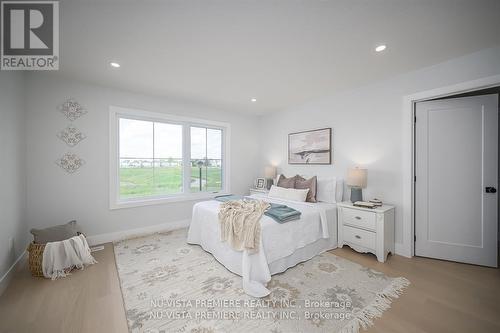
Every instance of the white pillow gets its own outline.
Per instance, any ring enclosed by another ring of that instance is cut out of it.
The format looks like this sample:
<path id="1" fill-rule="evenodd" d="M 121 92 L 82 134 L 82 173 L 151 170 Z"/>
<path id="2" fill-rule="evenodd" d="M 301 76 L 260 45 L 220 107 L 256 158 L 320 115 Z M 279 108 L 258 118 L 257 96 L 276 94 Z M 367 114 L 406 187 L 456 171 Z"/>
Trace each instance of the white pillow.
<path id="1" fill-rule="evenodd" d="M 327 179 L 317 179 L 317 187 L 316 200 L 322 202 L 330 203 L 334 203 L 342 201 L 343 193 L 343 180 L 335 177 Z M 341 186 L 336 186 L 339 184 Z"/>
<path id="2" fill-rule="evenodd" d="M 270 190 L 268 194 L 269 197 L 271 197 L 289 200 L 294 201 L 305 202 L 309 189 L 296 189 L 284 188 L 273 185 Z"/>
<path id="3" fill-rule="evenodd" d="M 343 201 L 344 187 L 344 180 L 341 178 L 336 178 L 336 192 L 335 199 L 336 197 L 336 202 L 341 202 Z"/>
<path id="4" fill-rule="evenodd" d="M 281 176 L 281 173 L 279 173 L 276 177 L 274 181 L 274 184 L 278 184 L 278 182 Z"/>

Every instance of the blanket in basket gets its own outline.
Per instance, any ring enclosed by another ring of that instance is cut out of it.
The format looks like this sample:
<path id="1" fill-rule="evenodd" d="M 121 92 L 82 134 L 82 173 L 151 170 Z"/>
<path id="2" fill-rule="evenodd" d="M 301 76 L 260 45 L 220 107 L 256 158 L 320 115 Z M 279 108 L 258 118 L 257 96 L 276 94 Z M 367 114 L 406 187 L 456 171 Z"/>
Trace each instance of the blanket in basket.
<path id="1" fill-rule="evenodd" d="M 43 274 L 46 278 L 50 278 L 53 280 L 59 277 L 65 277 L 72 268 L 83 269 L 85 265 L 89 265 L 97 263 L 91 254 L 88 244 L 84 235 L 80 234 L 69 239 L 57 242 L 48 242 L 45 247 L 43 254 L 42 264 Z"/>

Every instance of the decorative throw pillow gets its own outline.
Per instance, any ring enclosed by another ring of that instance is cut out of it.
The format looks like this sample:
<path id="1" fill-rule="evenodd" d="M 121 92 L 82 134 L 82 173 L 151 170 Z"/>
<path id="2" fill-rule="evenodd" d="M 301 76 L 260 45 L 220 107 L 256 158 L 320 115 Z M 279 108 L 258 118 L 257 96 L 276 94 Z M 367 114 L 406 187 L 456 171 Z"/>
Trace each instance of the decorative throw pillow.
<path id="1" fill-rule="evenodd" d="M 274 198 L 289 200 L 293 201 L 304 202 L 306 201 L 307 194 L 309 191 L 309 189 L 300 189 L 284 188 L 272 185 L 270 190 L 268 194 L 269 197 Z"/>
<path id="2" fill-rule="evenodd" d="M 337 181 L 335 177 L 331 178 L 325 179 L 317 179 L 317 185 L 316 200 L 320 202 L 333 203 L 340 202 L 343 196 L 340 196 L 340 201 L 336 200 L 336 185 Z"/>
<path id="3" fill-rule="evenodd" d="M 315 176 L 307 180 L 299 175 L 295 175 L 295 188 L 298 189 L 309 189 L 309 191 L 307 195 L 306 201 L 315 203 L 317 202 L 316 198 L 317 188 L 317 177 Z"/>
<path id="4" fill-rule="evenodd" d="M 279 187 L 288 188 L 294 188 L 295 186 L 296 176 L 289 178 L 286 177 L 282 174 L 281 174 L 278 180 L 277 186 Z"/>
<path id="5" fill-rule="evenodd" d="M 30 230 L 34 237 L 34 242 L 40 244 L 44 244 L 49 242 L 53 242 L 65 240 L 73 237 L 78 235 L 81 231 L 81 230 L 75 219 L 74 220 L 67 223 L 68 224 L 59 225 L 42 229 L 36 229 L 34 228 Z"/>

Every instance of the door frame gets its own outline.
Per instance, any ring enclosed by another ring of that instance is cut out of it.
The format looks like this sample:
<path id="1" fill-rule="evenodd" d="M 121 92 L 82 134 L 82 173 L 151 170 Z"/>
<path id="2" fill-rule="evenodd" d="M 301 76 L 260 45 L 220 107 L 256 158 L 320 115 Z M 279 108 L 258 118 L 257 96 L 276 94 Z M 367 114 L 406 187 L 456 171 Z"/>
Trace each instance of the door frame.
<path id="1" fill-rule="evenodd" d="M 415 132 L 414 128 L 415 110 L 416 103 L 437 98 L 445 97 L 494 87 L 500 85 L 500 75 L 487 77 L 438 88 L 407 95 L 403 97 L 402 134 L 402 143 L 403 147 L 402 156 L 403 198 L 402 202 L 403 224 L 403 244 L 396 244 L 396 253 L 406 257 L 413 257 L 415 254 L 415 245 L 414 241 L 415 231 L 415 185 L 414 181 L 415 173 L 414 158 L 415 150 Z"/>

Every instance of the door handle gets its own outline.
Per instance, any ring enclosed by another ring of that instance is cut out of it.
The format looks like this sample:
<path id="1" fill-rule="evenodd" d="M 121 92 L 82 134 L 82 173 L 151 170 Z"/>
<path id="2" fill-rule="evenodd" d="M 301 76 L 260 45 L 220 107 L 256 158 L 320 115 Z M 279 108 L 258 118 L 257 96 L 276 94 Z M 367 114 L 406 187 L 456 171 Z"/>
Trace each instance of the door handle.
<path id="1" fill-rule="evenodd" d="M 486 193 L 496 193 L 497 191 L 498 190 L 494 187 L 486 187 L 485 190 Z"/>

